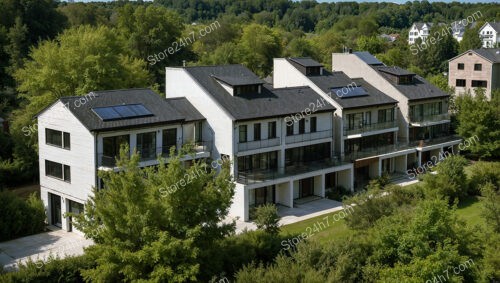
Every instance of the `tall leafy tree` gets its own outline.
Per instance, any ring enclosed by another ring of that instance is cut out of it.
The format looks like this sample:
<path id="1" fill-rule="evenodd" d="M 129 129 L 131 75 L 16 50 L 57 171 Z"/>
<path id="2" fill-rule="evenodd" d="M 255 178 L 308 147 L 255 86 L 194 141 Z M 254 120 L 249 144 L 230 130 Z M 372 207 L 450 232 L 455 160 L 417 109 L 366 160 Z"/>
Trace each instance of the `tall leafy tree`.
<path id="1" fill-rule="evenodd" d="M 493 93 L 491 101 L 488 101 L 484 93 L 484 89 L 475 89 L 475 96 L 470 95 L 469 93 L 459 96 L 454 99 L 454 106 L 457 110 L 456 116 L 458 123 L 457 131 L 459 135 L 466 139 L 472 138 L 478 141 L 470 144 L 467 150 L 484 158 L 498 158 L 500 155 L 500 95 Z"/>
<path id="2" fill-rule="evenodd" d="M 32 127 L 34 115 L 61 96 L 82 95 L 94 90 L 115 89 L 137 87 L 145 87 L 151 85 L 150 76 L 145 67 L 145 62 L 130 56 L 126 44 L 117 34 L 115 30 L 105 27 L 93 28 L 89 26 L 81 26 L 82 27 L 68 29 L 54 40 L 44 41 L 37 47 L 32 49 L 30 54 L 31 60 L 27 61 L 23 68 L 17 70 L 14 75 L 17 83 L 20 96 L 24 101 L 23 106 L 12 113 L 12 137 L 17 141 L 14 151 L 14 158 L 24 160 L 26 170 L 37 168 L 38 160 L 36 153 L 37 137 L 33 130 L 29 135 L 23 129 Z"/>
<path id="3" fill-rule="evenodd" d="M 265 26 L 255 24 L 251 24 L 243 28 L 243 33 L 240 41 L 237 47 L 241 50 L 242 62 L 250 69 L 261 76 L 268 75 L 272 70 L 273 58 L 281 56 L 282 48 L 279 36 L 275 31 Z"/>
<path id="4" fill-rule="evenodd" d="M 459 52 L 462 53 L 468 51 L 466 50 L 482 48 L 481 47 L 482 45 L 482 41 L 479 35 L 479 31 L 480 27 L 479 25 L 476 25 L 476 27 L 468 29 L 465 30 L 462 41 L 459 44 Z"/>
<path id="5" fill-rule="evenodd" d="M 167 166 L 161 162 L 156 171 L 151 168 L 142 170 L 138 166 L 139 156 L 135 154 L 128 158 L 128 147 L 123 147 L 117 165 L 123 169 L 119 172 L 110 172 L 101 174 L 105 184 L 104 190 L 94 190 L 94 196 L 87 202 L 84 214 L 78 215 L 76 226 L 98 243 L 86 251 L 97 260 L 97 267 L 82 272 L 89 280 L 99 282 L 140 281 L 150 280 L 156 282 L 194 282 L 199 280 L 200 266 L 215 242 L 222 239 L 234 231 L 234 224 L 220 224 L 227 215 L 234 189 L 234 185 L 231 181 L 228 164 L 223 165 L 221 173 L 216 176 L 214 171 L 209 172 L 201 162 L 195 162 L 189 169 L 183 166 L 178 156 L 172 158 Z"/>

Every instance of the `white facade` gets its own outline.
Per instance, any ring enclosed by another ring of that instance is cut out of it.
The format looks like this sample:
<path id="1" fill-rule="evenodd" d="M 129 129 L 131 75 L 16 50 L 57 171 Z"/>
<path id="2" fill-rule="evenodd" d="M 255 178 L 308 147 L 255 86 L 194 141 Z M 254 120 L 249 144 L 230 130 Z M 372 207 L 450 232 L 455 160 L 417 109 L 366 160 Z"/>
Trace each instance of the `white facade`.
<path id="1" fill-rule="evenodd" d="M 289 117 L 275 117 L 238 121 L 223 107 L 183 68 L 166 68 L 166 97 L 186 97 L 198 110 L 206 118 L 209 128 L 213 131 L 215 148 L 213 158 L 220 158 L 224 155 L 229 157 L 232 162 L 232 173 L 236 182 L 235 194 L 229 214 L 245 221 L 250 219 L 251 208 L 260 201 L 275 203 L 290 207 L 294 207 L 294 202 L 302 197 L 305 185 L 312 195 L 324 197 L 327 189 L 325 178 L 331 178 L 338 185 L 349 189 L 353 189 L 352 164 L 348 163 L 335 162 L 333 155 L 334 150 L 333 129 L 333 112 L 312 113 L 304 118 L 304 132 L 299 134 L 299 122 L 295 122 Z M 287 150 L 327 144 L 330 144 L 328 158 L 333 161 L 332 165 L 325 164 L 317 166 L 308 165 L 301 168 L 287 165 Z M 246 161 L 251 159 L 262 164 L 275 163 L 274 167 L 262 173 L 254 162 L 251 168 L 239 169 L 244 167 Z M 276 133 L 269 136 L 270 123 L 275 123 Z M 287 135 L 287 124 L 293 125 L 294 135 Z M 256 136 L 254 129 L 256 124 L 260 124 L 260 137 Z M 311 120 L 314 116 L 316 120 L 316 129 L 312 133 Z M 246 138 L 240 138 L 240 129 L 246 129 Z M 221 83 L 230 96 L 230 87 Z"/>
<path id="2" fill-rule="evenodd" d="M 38 117 L 38 127 L 40 178 L 41 197 L 46 207 L 49 224 L 59 225 L 65 230 L 70 230 L 70 224 L 67 217 L 61 217 L 70 210 L 70 200 L 78 203 L 83 204 L 90 195 L 92 191 L 92 187 L 96 186 L 96 166 L 95 145 L 95 138 L 93 134 L 88 131 L 80 121 L 59 101 L 53 105 Z M 46 143 L 46 129 L 50 129 L 70 133 L 70 149 L 66 149 L 51 145 Z M 46 160 L 69 166 L 71 177 L 71 181 L 66 181 L 53 177 L 47 176 L 45 166 Z M 50 201 L 51 196 L 55 199 L 59 198 L 60 203 L 59 207 L 55 207 L 55 204 Z M 59 215 L 54 214 L 59 211 Z"/>
<path id="3" fill-rule="evenodd" d="M 500 45 L 500 37 L 498 31 L 493 27 L 491 23 L 487 23 L 483 25 L 479 31 L 479 34 L 481 38 L 482 42 L 482 47 L 487 48 L 494 48 Z M 498 26 L 498 23 L 496 23 L 496 26 Z"/>
<path id="4" fill-rule="evenodd" d="M 109 156 L 105 159 L 103 153 L 103 140 L 112 136 L 129 135 L 130 154 L 137 150 L 137 136 L 144 133 L 155 133 L 156 143 L 154 157 L 141 159 L 139 166 L 144 167 L 158 164 L 156 157 L 165 153 L 162 138 L 163 130 L 174 129 L 177 134 L 176 147 L 180 148 L 183 144 L 194 142 L 196 127 L 203 126 L 204 121 L 179 124 L 168 124 L 157 126 L 148 126 L 110 131 L 93 132 L 88 130 L 59 100 L 38 116 L 38 129 L 40 176 L 41 198 L 46 208 L 49 224 L 56 226 L 68 231 L 76 231 L 69 218 L 65 216 L 66 212 L 80 213 L 84 208 L 85 202 L 92 193 L 92 188 L 100 188 L 101 184 L 97 174 L 98 170 L 117 170 L 114 164 L 115 156 Z M 210 158 L 210 144 L 204 145 L 200 143 L 195 145 L 195 156 L 186 156 L 181 160 L 190 160 L 194 158 Z M 53 145 L 46 137 L 46 132 L 52 130 L 64 133 L 63 142 L 64 146 Z M 54 177 L 59 173 L 47 168 L 57 167 L 59 163 L 62 167 L 62 177 Z M 211 133 L 207 131 L 203 133 L 204 140 L 211 140 Z M 46 161 L 57 163 L 56 164 L 46 165 Z"/>
<path id="5" fill-rule="evenodd" d="M 429 35 L 430 30 L 433 24 L 429 23 L 414 23 L 410 29 L 409 31 L 408 42 L 410 44 L 414 44 L 418 38 L 421 38 L 423 43 L 426 40 Z"/>

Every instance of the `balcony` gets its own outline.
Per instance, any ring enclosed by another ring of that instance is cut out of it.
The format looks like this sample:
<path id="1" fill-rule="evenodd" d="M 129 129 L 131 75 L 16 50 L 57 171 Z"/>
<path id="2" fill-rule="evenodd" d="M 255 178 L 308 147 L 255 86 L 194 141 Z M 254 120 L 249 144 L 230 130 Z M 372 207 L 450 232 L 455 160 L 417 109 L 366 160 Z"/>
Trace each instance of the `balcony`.
<path id="1" fill-rule="evenodd" d="M 353 161 L 359 159 L 371 157 L 403 150 L 410 149 L 415 149 L 415 146 L 407 143 L 397 143 L 395 144 L 382 146 L 366 148 L 357 151 L 347 152 L 346 150 L 345 156 L 345 160 L 349 160 Z"/>
<path id="2" fill-rule="evenodd" d="M 358 127 L 357 127 L 350 129 L 348 127 L 344 127 L 344 136 L 355 135 L 369 132 L 374 131 L 378 131 L 393 128 L 397 128 L 397 121 L 389 121 L 387 122 L 376 123 L 368 124 L 363 124 Z"/>
<path id="3" fill-rule="evenodd" d="M 430 124 L 437 123 L 443 121 L 449 121 L 450 119 L 450 114 L 448 113 L 441 113 L 443 114 L 426 115 L 410 116 L 410 124 L 413 126 L 425 126 Z"/>
<path id="4" fill-rule="evenodd" d="M 137 151 L 140 157 L 141 166 L 148 166 L 158 164 L 157 159 L 159 155 L 164 158 L 170 158 L 170 150 L 171 146 L 162 146 L 164 147 L 150 148 L 144 148 Z M 193 143 L 189 143 L 185 144 L 187 152 L 194 154 L 194 158 L 201 157 L 208 157 L 211 149 L 211 142 L 197 142 Z M 98 161 L 99 167 L 108 168 L 112 168 L 116 167 L 116 160 L 117 156 L 110 156 L 100 153 L 102 154 L 98 154 Z M 178 149 L 175 149 L 174 155 L 178 153 Z M 188 153 L 186 159 L 189 159 L 189 155 Z"/>
<path id="5" fill-rule="evenodd" d="M 324 131 L 320 131 L 301 134 L 293 135 L 286 136 L 285 140 L 286 144 L 289 144 L 303 142 L 317 140 L 327 138 L 332 138 L 332 130 L 326 130 Z"/>
<path id="6" fill-rule="evenodd" d="M 273 139 L 269 139 L 254 141 L 245 142 L 241 143 L 238 143 L 238 150 L 239 152 L 243 151 L 252 150 L 270 147 L 276 146 L 280 145 L 280 138 L 271 138 Z"/>
<path id="7" fill-rule="evenodd" d="M 410 140 L 410 145 L 420 147 L 420 148 L 439 144 L 454 141 L 460 141 L 461 137 L 457 135 L 445 133 L 441 133 L 431 138 L 423 140 Z"/>
<path id="8" fill-rule="evenodd" d="M 298 175 L 315 171 L 334 167 L 349 164 L 346 162 L 341 162 L 339 157 L 335 157 L 333 158 L 328 158 L 316 161 L 295 163 L 289 166 L 276 168 L 277 169 L 257 170 L 239 172 L 236 180 L 237 182 L 245 185 L 264 182 L 296 175 Z"/>

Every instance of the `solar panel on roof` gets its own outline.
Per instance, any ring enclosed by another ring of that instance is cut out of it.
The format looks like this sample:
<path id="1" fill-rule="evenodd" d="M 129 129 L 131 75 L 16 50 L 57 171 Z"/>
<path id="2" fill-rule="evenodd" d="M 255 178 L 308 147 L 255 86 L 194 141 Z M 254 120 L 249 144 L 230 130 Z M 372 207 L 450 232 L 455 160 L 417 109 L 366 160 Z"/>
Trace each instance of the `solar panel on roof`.
<path id="1" fill-rule="evenodd" d="M 132 104 L 130 105 L 120 105 L 114 106 L 100 107 L 92 108 L 93 111 L 104 121 L 116 120 L 134 118 L 149 116 L 153 115 L 144 105 L 140 104 Z"/>
<path id="2" fill-rule="evenodd" d="M 331 90 L 333 94 L 337 95 L 337 97 L 344 98 L 357 97 L 364 96 L 368 95 L 368 93 L 364 88 L 360 87 L 343 87 L 341 88 L 332 88 Z"/>
<path id="3" fill-rule="evenodd" d="M 92 110 L 104 121 L 118 119 L 122 118 L 121 117 L 121 115 L 115 111 L 112 107 L 102 107 L 98 108 L 93 108 Z"/>

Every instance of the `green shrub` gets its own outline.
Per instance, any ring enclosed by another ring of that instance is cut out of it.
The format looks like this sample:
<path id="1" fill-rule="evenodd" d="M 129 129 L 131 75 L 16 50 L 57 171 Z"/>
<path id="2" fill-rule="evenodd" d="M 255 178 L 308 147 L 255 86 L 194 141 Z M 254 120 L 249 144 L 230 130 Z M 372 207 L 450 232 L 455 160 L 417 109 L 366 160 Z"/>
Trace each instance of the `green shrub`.
<path id="1" fill-rule="evenodd" d="M 262 230 L 268 233 L 275 234 L 279 233 L 279 223 L 280 218 L 276 206 L 273 204 L 266 204 L 256 208 L 255 213 L 255 222 L 259 230 Z"/>
<path id="2" fill-rule="evenodd" d="M 23 184 L 28 182 L 33 181 L 34 177 L 36 176 L 37 172 L 32 166 L 27 166 L 22 162 L 17 160 L 13 161 L 5 160 L 0 160 L 0 191 L 2 191 L 2 188 L 6 186 L 13 186 Z"/>
<path id="3" fill-rule="evenodd" d="M 327 192 L 326 196 L 329 200 L 330 199 L 338 201 L 342 201 L 347 197 L 349 197 L 353 195 L 353 192 L 350 190 L 342 186 L 338 186 L 336 187 L 328 192 Z"/>
<path id="4" fill-rule="evenodd" d="M 476 195 L 480 195 L 480 187 L 484 186 L 485 184 L 490 183 L 495 187 L 496 191 L 498 191 L 500 187 L 500 162 L 489 162 L 479 161 L 470 167 L 471 172 L 469 182 L 469 194 Z"/>
<path id="5" fill-rule="evenodd" d="M 30 260 L 25 264 L 20 265 L 18 271 L 10 272 L 0 276 L 0 282 L 13 282 L 11 283 L 24 282 L 44 283 L 51 282 L 73 282 L 71 283 L 85 282 L 81 274 L 81 270 L 91 268 L 95 265 L 95 261 L 87 255 L 81 255 L 83 256 L 72 257 L 64 258 L 66 259 L 52 258 L 44 263 L 40 261 L 35 262 Z"/>
<path id="6" fill-rule="evenodd" d="M 462 200 L 466 198 L 468 194 L 468 189 L 467 178 L 465 174 L 464 167 L 469 163 L 464 157 L 457 155 L 448 157 L 439 163 L 436 168 L 437 174 L 425 174 L 424 179 L 424 184 L 426 195 L 427 197 L 448 198 L 450 204 L 453 203 L 456 198 Z"/>
<path id="7" fill-rule="evenodd" d="M 18 237 L 34 234 L 43 231 L 45 224 L 45 210 L 42 201 L 34 193 L 26 201 L 10 192 L 0 192 L 0 199 L 0 220 L 0 242 Z"/>

